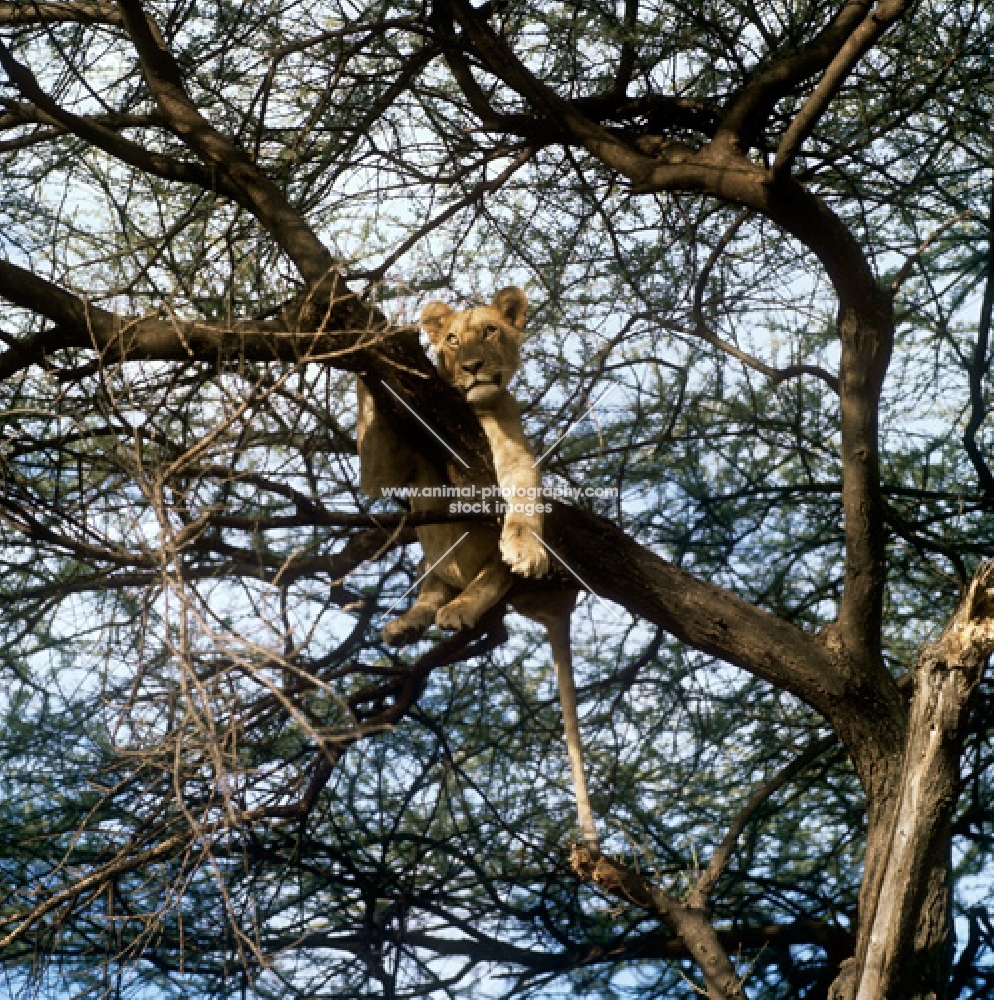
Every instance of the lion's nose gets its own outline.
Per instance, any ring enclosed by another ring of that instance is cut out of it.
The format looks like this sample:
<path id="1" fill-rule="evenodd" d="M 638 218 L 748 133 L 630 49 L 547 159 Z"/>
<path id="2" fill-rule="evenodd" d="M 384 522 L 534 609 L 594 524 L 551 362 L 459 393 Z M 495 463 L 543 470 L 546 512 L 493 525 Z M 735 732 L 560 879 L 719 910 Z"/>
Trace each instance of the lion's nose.
<path id="1" fill-rule="evenodd" d="M 465 361 L 460 364 L 465 373 L 475 376 L 480 370 L 484 364 L 483 360 L 473 360 L 471 361 Z"/>

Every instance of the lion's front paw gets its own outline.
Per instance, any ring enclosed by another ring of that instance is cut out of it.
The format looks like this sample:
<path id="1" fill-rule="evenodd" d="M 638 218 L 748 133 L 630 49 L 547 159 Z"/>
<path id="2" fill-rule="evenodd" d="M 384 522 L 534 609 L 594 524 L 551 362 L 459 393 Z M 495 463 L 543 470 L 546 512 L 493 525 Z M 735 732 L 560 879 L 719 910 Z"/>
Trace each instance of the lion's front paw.
<path id="1" fill-rule="evenodd" d="M 505 524 L 500 541 L 500 550 L 503 560 L 517 574 L 533 577 L 543 576 L 549 570 L 549 558 L 548 551 L 528 524 L 511 522 Z"/>
<path id="2" fill-rule="evenodd" d="M 388 623 L 381 631 L 382 638 L 385 643 L 392 646 L 402 646 L 410 644 L 420 639 L 432 621 L 432 614 L 429 610 L 426 614 L 422 609 L 412 608 L 411 610 Z"/>
<path id="3" fill-rule="evenodd" d="M 437 611 L 435 618 L 435 622 L 441 629 L 458 631 L 475 625 L 480 616 L 480 609 L 469 601 L 457 598 Z"/>

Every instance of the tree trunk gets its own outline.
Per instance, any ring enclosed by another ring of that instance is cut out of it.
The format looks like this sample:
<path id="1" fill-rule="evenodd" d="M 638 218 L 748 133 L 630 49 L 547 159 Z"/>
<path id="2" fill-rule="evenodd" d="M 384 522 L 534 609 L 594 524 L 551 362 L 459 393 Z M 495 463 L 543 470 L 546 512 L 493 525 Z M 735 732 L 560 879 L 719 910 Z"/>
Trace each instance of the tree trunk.
<path id="1" fill-rule="evenodd" d="M 994 644 L 994 563 L 986 563 L 977 574 L 963 602 L 939 640 L 925 647 L 916 665 L 908 731 L 901 769 L 894 783 L 891 807 L 872 813 L 867 848 L 867 871 L 862 894 L 856 955 L 839 976 L 833 988 L 833 998 L 847 1000 L 946 1000 L 953 953 L 951 913 L 951 823 L 960 788 L 959 763 L 971 700 Z"/>

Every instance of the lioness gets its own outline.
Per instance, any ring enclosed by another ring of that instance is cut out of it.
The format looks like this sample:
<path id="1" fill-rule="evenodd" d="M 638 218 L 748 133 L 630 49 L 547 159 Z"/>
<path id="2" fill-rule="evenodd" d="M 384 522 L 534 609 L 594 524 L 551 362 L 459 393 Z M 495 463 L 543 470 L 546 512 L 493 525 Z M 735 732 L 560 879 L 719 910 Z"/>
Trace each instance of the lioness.
<path id="1" fill-rule="evenodd" d="M 511 286 L 498 292 L 490 305 L 457 312 L 439 300 L 427 303 L 420 320 L 433 345 L 439 375 L 463 394 L 478 417 L 491 447 L 499 487 L 509 507 L 501 531 L 484 522 L 440 523 L 415 529 L 424 554 L 426 575 L 414 605 L 383 628 L 383 640 L 396 646 L 416 641 L 433 622 L 443 629 L 469 628 L 509 593 L 514 573 L 539 578 L 549 570 L 549 554 L 542 542 L 541 474 L 521 426 L 520 410 L 506 387 L 518 369 L 527 301 L 523 291 Z M 592 850 L 599 849 L 585 781 L 571 658 L 569 619 L 577 594 L 573 589 L 556 588 L 514 596 L 514 609 L 546 626 L 559 685 L 583 842 Z M 446 483 L 434 465 L 405 445 L 377 411 L 372 397 L 360 380 L 358 434 L 362 490 L 377 498 L 385 487 L 412 486 L 420 490 Z M 412 511 L 447 510 L 446 499 L 420 496 L 411 496 Z"/>

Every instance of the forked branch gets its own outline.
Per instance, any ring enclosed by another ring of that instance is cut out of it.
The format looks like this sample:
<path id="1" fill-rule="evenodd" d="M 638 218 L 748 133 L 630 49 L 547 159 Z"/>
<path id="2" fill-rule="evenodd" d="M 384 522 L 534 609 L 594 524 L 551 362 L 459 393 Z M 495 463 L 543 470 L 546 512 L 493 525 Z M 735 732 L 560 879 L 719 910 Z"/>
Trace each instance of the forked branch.
<path id="1" fill-rule="evenodd" d="M 835 55 L 814 91 L 802 107 L 784 134 L 777 151 L 771 173 L 774 180 L 784 175 L 790 168 L 802 145 L 843 85 L 857 62 L 904 12 L 908 5 L 908 0 L 883 0 L 857 27 Z"/>
<path id="2" fill-rule="evenodd" d="M 581 878 L 592 882 L 606 893 L 640 908 L 660 919 L 683 944 L 701 971 L 710 1000 L 746 1000 L 743 985 L 714 928 L 703 909 L 675 899 L 643 876 L 615 859 L 590 851 L 584 844 L 574 845 L 572 860 L 573 868 Z"/>
<path id="3" fill-rule="evenodd" d="M 707 868 L 702 874 L 688 900 L 688 905 L 702 908 L 706 906 L 712 890 L 726 868 L 736 844 L 745 828 L 763 805 L 782 787 L 803 771 L 829 749 L 838 743 L 837 736 L 831 735 L 818 740 L 754 792 L 739 813 L 721 842 L 713 853 Z"/>
<path id="4" fill-rule="evenodd" d="M 311 285 L 331 284 L 331 298 L 336 298 L 344 293 L 338 289 L 339 279 L 335 260 L 297 210 L 290 206 L 279 187 L 254 163 L 242 148 L 211 125 L 188 95 L 177 63 L 154 22 L 146 13 L 140 0 L 118 0 L 124 25 L 135 47 L 146 83 L 168 125 L 207 166 L 236 201 L 253 214 L 294 262 L 303 278 Z"/>

